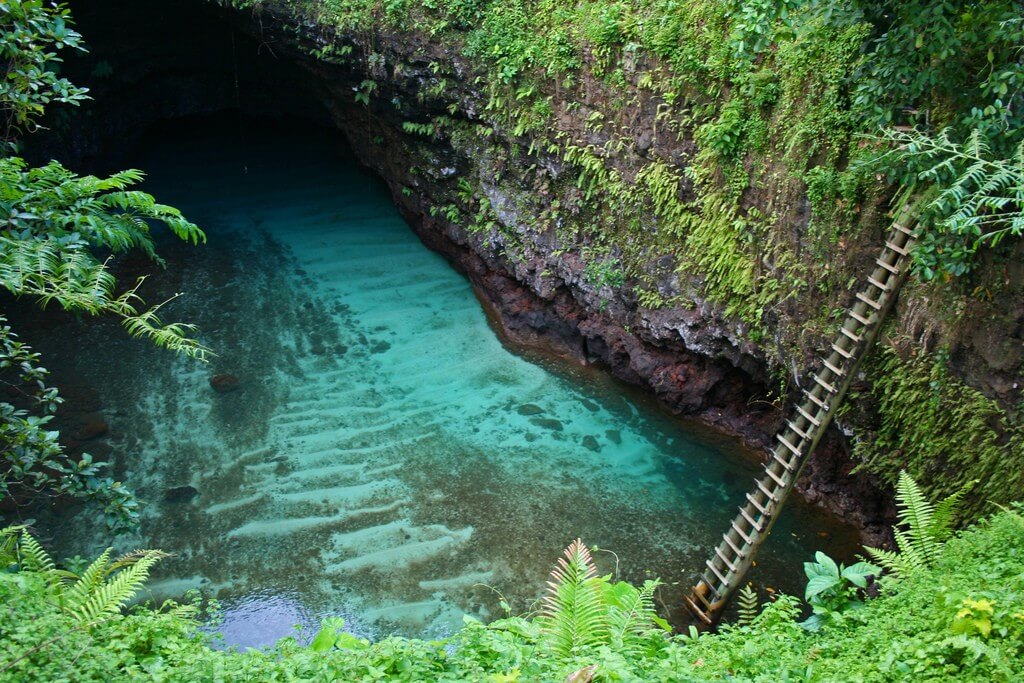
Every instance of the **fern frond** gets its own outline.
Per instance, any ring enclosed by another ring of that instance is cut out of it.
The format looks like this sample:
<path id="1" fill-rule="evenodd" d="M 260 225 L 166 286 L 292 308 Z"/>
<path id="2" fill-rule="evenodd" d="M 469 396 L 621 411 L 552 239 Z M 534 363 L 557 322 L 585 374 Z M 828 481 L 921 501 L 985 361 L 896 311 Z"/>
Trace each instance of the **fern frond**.
<path id="1" fill-rule="evenodd" d="M 548 595 L 544 597 L 541 623 L 548 651 L 555 657 L 565 658 L 608 639 L 608 630 L 600 583 L 589 549 L 577 538 L 567 549 L 554 570 L 548 583 Z"/>
<path id="2" fill-rule="evenodd" d="M 960 506 L 970 489 L 976 482 L 968 482 L 957 491 L 936 504 L 931 524 L 926 531 L 936 543 L 943 543 L 951 536 Z"/>
<path id="3" fill-rule="evenodd" d="M 738 614 L 737 625 L 742 626 L 751 625 L 759 613 L 759 603 L 757 591 L 753 588 L 751 584 L 746 584 L 739 590 L 737 598 Z"/>
<path id="4" fill-rule="evenodd" d="M 64 596 L 68 609 L 73 611 L 81 607 L 104 582 L 107 574 L 107 570 L 112 552 L 112 548 L 108 548 L 91 563 L 64 592 Z"/>
<path id="5" fill-rule="evenodd" d="M 18 563 L 18 541 L 22 533 L 27 529 L 27 525 L 13 525 L 0 529 L 0 570 L 4 569 L 8 566 Z"/>
<path id="6" fill-rule="evenodd" d="M 936 505 L 929 501 L 920 487 L 906 471 L 901 471 L 898 480 L 896 498 L 899 509 L 898 516 L 901 527 L 894 528 L 893 533 L 899 553 L 865 546 L 869 556 L 890 573 L 898 577 L 903 577 L 931 566 L 939 559 L 944 542 L 951 536 L 956 509 L 966 494 L 971 483 Z"/>
<path id="7" fill-rule="evenodd" d="M 158 549 L 136 549 L 124 554 L 110 562 L 105 572 L 105 577 L 123 568 L 131 566 L 144 558 L 156 555 L 160 560 L 169 558 L 173 555 Z"/>
<path id="8" fill-rule="evenodd" d="M 895 576 L 900 577 L 905 576 L 911 569 L 904 564 L 904 559 L 899 553 L 879 548 L 864 545 L 864 549 L 871 559 L 886 571 Z"/>
<path id="9" fill-rule="evenodd" d="M 210 349 L 188 335 L 194 333 L 197 329 L 194 325 L 183 323 L 163 323 L 157 315 L 157 311 L 163 303 L 141 313 L 126 314 L 123 323 L 129 334 L 134 337 L 148 338 L 158 346 L 203 361 L 207 360 L 212 353 Z M 122 304 L 127 303 L 127 299 L 123 299 Z"/>
<path id="10" fill-rule="evenodd" d="M 902 553 L 912 554 L 920 559 L 925 565 L 929 565 L 937 559 L 941 546 L 931 536 L 928 531 L 932 525 L 935 512 L 935 507 L 927 498 L 921 488 L 906 471 L 901 471 L 898 480 L 896 498 L 900 508 L 899 519 L 907 528 L 905 533 L 896 532 L 897 543 Z"/>
<path id="11" fill-rule="evenodd" d="M 20 525 L 4 529 L 3 557 L 17 562 L 21 570 L 38 574 L 44 579 L 51 592 L 55 594 L 59 600 L 61 596 L 60 588 L 62 571 L 56 569 L 54 562 L 49 554 L 27 530 L 26 526 Z"/>
<path id="12" fill-rule="evenodd" d="M 68 611 L 74 618 L 82 623 L 89 624 L 117 614 L 125 604 L 141 590 L 153 566 L 167 555 L 158 551 L 145 551 L 142 555 L 135 558 L 134 562 L 118 571 L 113 577 L 96 587 L 87 597 L 85 601 L 77 605 L 69 605 Z"/>
<path id="13" fill-rule="evenodd" d="M 610 643 L 612 647 L 621 652 L 632 654 L 636 654 L 641 639 L 656 631 L 653 620 L 655 613 L 653 598 L 656 589 L 661 585 L 660 581 L 647 580 L 639 590 L 626 582 L 605 585 L 605 602 L 608 608 L 608 622 Z"/>
<path id="14" fill-rule="evenodd" d="M 46 575 L 55 570 L 55 565 L 51 557 L 32 535 L 27 533 L 22 533 L 18 543 L 21 569 Z"/>

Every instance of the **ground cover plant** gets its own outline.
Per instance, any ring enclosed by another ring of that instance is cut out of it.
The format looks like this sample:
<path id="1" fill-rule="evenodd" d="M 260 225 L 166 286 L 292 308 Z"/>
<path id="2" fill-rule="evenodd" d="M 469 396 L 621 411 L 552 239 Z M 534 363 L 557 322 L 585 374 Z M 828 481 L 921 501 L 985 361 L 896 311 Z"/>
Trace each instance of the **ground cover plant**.
<path id="1" fill-rule="evenodd" d="M 639 589 L 593 574 L 585 544 L 574 542 L 553 573 L 547 604 L 538 614 L 507 617 L 485 625 L 469 618 L 459 632 L 439 642 L 390 637 L 374 644 L 345 632 L 342 619 L 326 619 L 321 631 L 284 639 L 268 650 L 224 651 L 210 648 L 210 635 L 196 630 L 195 609 L 166 605 L 158 610 L 141 606 L 125 613 L 99 612 L 85 622 L 73 602 L 61 596 L 82 594 L 82 584 L 112 605 L 127 593 L 111 594 L 111 584 L 131 585 L 148 550 L 113 565 L 106 554 L 94 565 L 96 578 L 75 577 L 54 569 L 24 530 L 7 529 L 0 586 L 4 614 L 0 634 L 7 646 L 0 655 L 2 680 L 314 681 L 563 681 L 892 681 L 915 680 L 1014 681 L 1024 675 L 1024 517 L 1019 506 L 997 513 L 944 543 L 931 566 L 921 565 L 884 581 L 878 598 L 865 599 L 879 590 L 866 563 L 840 570 L 824 555 L 808 565 L 807 598 L 815 608 L 812 620 L 801 620 L 801 600 L 784 594 L 759 607 L 747 625 L 727 625 L 714 634 L 668 635 L 645 598 L 651 586 Z"/>

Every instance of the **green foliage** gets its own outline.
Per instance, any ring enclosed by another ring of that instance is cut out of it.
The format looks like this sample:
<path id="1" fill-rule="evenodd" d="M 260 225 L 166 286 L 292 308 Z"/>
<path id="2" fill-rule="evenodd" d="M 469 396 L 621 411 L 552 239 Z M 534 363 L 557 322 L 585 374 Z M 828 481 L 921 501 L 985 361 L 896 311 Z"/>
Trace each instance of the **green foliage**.
<path id="1" fill-rule="evenodd" d="M 654 614 L 653 595 L 660 583 L 648 580 L 639 590 L 625 582 L 612 582 L 610 576 L 598 576 L 588 548 L 578 539 L 568 547 L 552 573 L 542 615 L 539 619 L 542 647 L 554 659 L 565 659 L 593 653 L 602 646 L 610 646 L 619 653 L 633 655 L 658 645 L 668 625 Z"/>
<path id="2" fill-rule="evenodd" d="M 79 575 L 58 568 L 45 550 L 26 530 L 25 526 L 11 526 L 0 530 L 0 566 L 7 567 L 14 565 L 25 571 L 40 575 L 47 587 L 47 596 L 61 611 L 79 625 L 88 627 L 120 614 L 122 609 L 143 587 L 153 566 L 168 555 L 158 550 L 137 550 L 113 559 L 112 549 L 108 548 Z M 184 616 L 188 611 L 179 611 Z"/>
<path id="3" fill-rule="evenodd" d="M 1020 237 L 1024 232 L 1024 141 L 1019 144 L 1013 157 L 1004 159 L 993 153 L 989 140 L 976 128 L 963 144 L 953 141 L 951 130 L 947 128 L 932 136 L 920 131 L 885 131 L 885 139 L 895 148 L 873 160 L 872 165 L 889 169 L 894 179 L 910 190 L 922 185 L 934 187 L 935 196 L 925 205 L 921 220 L 927 228 L 914 251 L 916 268 L 926 280 L 938 275 L 959 276 L 969 272 L 976 262 L 975 255 L 981 246 L 996 246 L 1005 236 Z"/>
<path id="4" fill-rule="evenodd" d="M 1021 19 L 1019 3 L 1012 0 L 987 0 L 980 2 L 917 0 L 895 3 L 862 0 L 851 4 L 846 15 L 835 19 L 848 22 L 858 15 L 882 27 L 881 33 L 872 41 L 870 58 L 863 60 L 855 76 L 854 106 L 870 119 L 882 125 L 900 121 L 956 126 L 960 135 L 976 128 L 989 138 L 1003 137 L 1003 153 L 1020 142 L 1024 132 L 1024 68 L 1019 51 L 1024 44 L 1024 23 Z"/>
<path id="5" fill-rule="evenodd" d="M 335 648 L 342 649 L 365 649 L 370 646 L 368 640 L 358 638 L 344 631 L 345 621 L 340 618 L 332 617 L 323 619 L 321 628 L 310 642 L 309 648 L 315 652 L 325 652 Z"/>
<path id="6" fill-rule="evenodd" d="M 833 626 L 842 622 L 848 612 L 865 608 L 862 591 L 868 587 L 870 581 L 881 573 L 881 568 L 865 562 L 859 562 L 848 567 L 837 563 L 824 553 L 818 551 L 815 556 L 815 562 L 804 562 L 804 570 L 808 581 L 805 591 L 805 599 L 812 608 L 814 614 L 800 625 L 807 630 L 816 631 L 825 626 Z"/>
<path id="7" fill-rule="evenodd" d="M 39 168 L 28 168 L 22 159 L 9 157 L 0 161 L 0 285 L 16 295 L 36 296 L 43 306 L 55 302 L 66 310 L 95 314 L 111 312 L 122 317 L 130 334 L 151 338 L 157 345 L 204 360 L 209 350 L 186 335 L 195 329 L 182 323 L 164 324 L 156 317 L 156 307 L 139 313 L 140 299 L 135 293 L 140 283 L 123 294 L 115 294 L 116 281 L 106 265 L 97 260 L 91 251 L 99 246 L 117 254 L 137 247 L 156 260 L 148 221 L 160 221 L 180 238 L 196 243 L 205 237 L 195 225 L 185 220 L 177 209 L 156 203 L 149 194 L 128 189 L 143 178 L 139 171 L 123 171 L 105 179 L 73 174 L 55 162 Z"/>
<path id="8" fill-rule="evenodd" d="M 0 1 L 0 51 L 7 71 L 0 87 L 0 114 L 4 128 L 0 156 L 0 286 L 15 296 L 35 297 L 42 307 L 54 303 L 68 311 L 97 315 L 109 313 L 120 317 L 130 335 L 149 339 L 157 345 L 203 361 L 210 351 L 191 336 L 195 329 L 186 323 L 163 323 L 156 314 L 163 304 L 147 308 L 137 293 L 143 279 L 119 294 L 115 277 L 107 265 L 112 257 L 138 248 L 159 264 L 150 233 L 151 224 L 162 224 L 180 238 L 195 244 L 206 237 L 175 208 L 157 203 L 150 195 L 130 188 L 144 178 L 137 170 L 122 171 L 107 178 L 78 176 L 55 162 L 33 169 L 13 154 L 17 136 L 31 131 L 51 102 L 77 104 L 87 92 L 57 75 L 60 49 L 84 49 L 65 6 L 39 0 Z M 60 401 L 56 390 L 45 386 L 46 370 L 38 366 L 38 356 L 19 342 L 0 318 L 0 368 L 16 402 L 0 402 L 0 499 L 8 506 L 47 495 L 63 495 L 99 502 L 111 528 L 130 526 L 137 518 L 137 503 L 121 484 L 99 475 L 103 463 L 95 463 L 87 454 L 74 461 L 59 446 L 57 433 L 45 429 Z M 150 559 L 139 558 L 140 577 Z M 86 609 L 105 609 L 102 599 Z M 125 573 L 117 580 L 134 585 Z M 109 255 L 103 262 L 97 254 Z"/>
<path id="9" fill-rule="evenodd" d="M 617 259 L 607 259 L 605 260 L 597 260 L 589 262 L 584 270 L 584 276 L 588 282 L 598 289 L 605 287 L 617 288 L 622 286 L 625 281 L 625 276 Z"/>
<path id="10" fill-rule="evenodd" d="M 1010 503 L 1024 487 L 1024 435 L 1019 424 L 994 401 L 950 375 L 945 354 L 921 355 L 905 359 L 891 346 L 883 346 L 868 358 L 866 369 L 880 420 L 876 432 L 860 434 L 853 453 L 863 466 L 894 485 L 903 469 L 934 499 L 944 498 L 975 482 L 970 497 L 963 501 L 964 519 L 977 519 L 995 503 Z"/>
<path id="11" fill-rule="evenodd" d="M 69 11 L 62 6 L 58 7 L 42 0 L 11 0 L 0 4 L 0 60 L 4 65 L 4 75 L 0 82 L 0 117 L 2 128 L 0 140 L 9 144 L 18 136 L 33 129 L 48 104 L 56 102 L 76 105 L 86 97 L 87 90 L 75 86 L 57 74 L 56 66 L 62 61 L 57 51 L 64 49 L 84 50 L 81 36 L 73 29 Z"/>
<path id="12" fill-rule="evenodd" d="M 982 683 L 1020 680 L 1024 675 L 1024 543 L 1024 520 L 1018 507 L 1001 513 L 945 544 L 934 567 L 908 576 L 889 591 L 815 633 L 800 627 L 799 601 L 785 594 L 768 603 L 749 625 L 724 627 L 716 634 L 668 637 L 654 633 L 648 641 L 657 647 L 621 648 L 607 641 L 567 655 L 556 654 L 553 637 L 543 615 L 535 618 L 509 617 L 486 625 L 468 618 L 460 631 L 442 641 L 389 638 L 371 644 L 344 632 L 341 619 L 327 619 L 308 646 L 288 637 L 268 650 L 228 651 L 210 649 L 207 637 L 197 632 L 193 613 L 141 611 L 119 613 L 85 628 L 55 602 L 45 553 L 24 550 L 29 538 L 22 535 L 22 570 L 0 572 L 0 640 L 0 678 L 13 681 L 284 681 L 561 681 L 578 672 L 577 680 L 666 682 L 691 681 L 862 681 L 951 680 Z M 566 557 L 562 576 L 580 590 L 597 579 L 579 545 Z M 585 619 L 561 619 L 562 628 L 603 622 L 595 616 Z M 605 625 L 611 622 L 609 599 L 580 598 L 590 604 L 606 602 Z M 564 593 L 558 602 L 578 604 L 577 597 Z M 0 554 L 10 547 L 9 537 L 0 539 Z M 863 579 L 863 572 L 846 572 L 855 580 Z"/>
<path id="13" fill-rule="evenodd" d="M 864 547 L 868 554 L 884 568 L 899 579 L 917 571 L 933 566 L 940 556 L 942 546 L 952 534 L 957 508 L 969 489 L 963 488 L 936 504 L 929 501 L 920 487 L 906 471 L 901 471 L 897 485 L 896 500 L 899 507 L 899 521 L 903 528 L 894 528 L 894 535 L 899 553 L 871 547 Z"/>

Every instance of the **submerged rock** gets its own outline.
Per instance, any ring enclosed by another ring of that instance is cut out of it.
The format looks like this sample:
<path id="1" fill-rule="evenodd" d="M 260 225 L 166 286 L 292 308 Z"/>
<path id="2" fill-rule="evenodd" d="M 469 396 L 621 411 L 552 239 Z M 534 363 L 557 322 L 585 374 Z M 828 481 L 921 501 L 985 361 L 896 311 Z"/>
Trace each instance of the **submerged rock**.
<path id="1" fill-rule="evenodd" d="M 74 437 L 77 441 L 87 441 L 105 435 L 109 430 L 108 425 L 102 417 L 98 415 L 92 415 L 87 417 L 86 421 L 82 427 L 77 431 Z"/>
<path id="2" fill-rule="evenodd" d="M 169 488 L 165 494 L 165 501 L 171 503 L 184 503 L 191 502 L 199 493 L 197 489 L 190 485 L 185 485 Z"/>
<path id="3" fill-rule="evenodd" d="M 582 440 L 582 445 L 586 448 L 594 452 L 600 451 L 601 447 L 599 443 L 595 437 L 591 435 L 585 435 Z"/>
<path id="4" fill-rule="evenodd" d="M 215 374 L 209 381 L 212 388 L 219 393 L 226 393 L 236 390 L 239 386 L 239 380 L 234 374 Z"/>
<path id="5" fill-rule="evenodd" d="M 540 417 L 531 419 L 531 422 L 536 425 L 556 432 L 560 432 L 564 429 L 563 425 L 559 420 L 550 418 L 538 418 Z"/>
<path id="6" fill-rule="evenodd" d="M 532 416 L 540 414 L 544 412 L 542 408 L 534 404 L 524 404 L 517 407 L 517 412 L 521 415 L 528 416 Z"/>
<path id="7" fill-rule="evenodd" d="M 609 429 L 605 431 L 606 437 L 613 443 L 617 445 L 621 445 L 622 441 L 621 434 L 620 430 L 616 429 Z"/>

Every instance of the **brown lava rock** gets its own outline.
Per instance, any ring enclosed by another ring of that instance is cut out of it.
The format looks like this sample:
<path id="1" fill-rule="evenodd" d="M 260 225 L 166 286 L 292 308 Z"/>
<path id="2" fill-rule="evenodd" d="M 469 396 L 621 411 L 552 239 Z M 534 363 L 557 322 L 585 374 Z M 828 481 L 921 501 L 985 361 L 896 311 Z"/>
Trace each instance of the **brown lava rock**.
<path id="1" fill-rule="evenodd" d="M 209 381 L 212 388 L 219 393 L 227 393 L 236 390 L 239 386 L 239 380 L 235 375 L 229 374 L 216 374 Z"/>
<path id="2" fill-rule="evenodd" d="M 74 434 L 74 439 L 78 441 L 87 441 L 105 435 L 109 429 L 108 425 L 100 415 L 89 415 L 81 428 Z"/>

